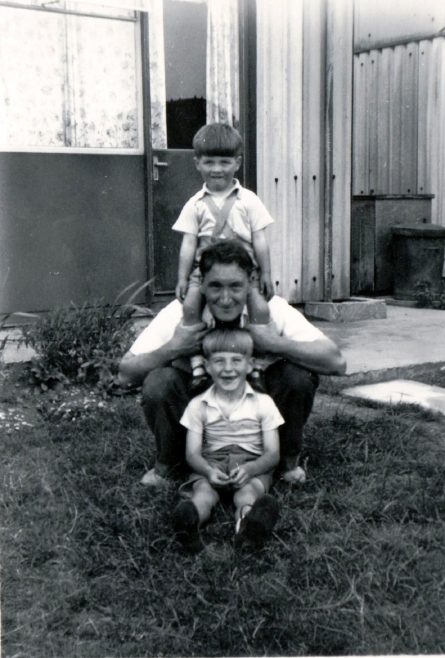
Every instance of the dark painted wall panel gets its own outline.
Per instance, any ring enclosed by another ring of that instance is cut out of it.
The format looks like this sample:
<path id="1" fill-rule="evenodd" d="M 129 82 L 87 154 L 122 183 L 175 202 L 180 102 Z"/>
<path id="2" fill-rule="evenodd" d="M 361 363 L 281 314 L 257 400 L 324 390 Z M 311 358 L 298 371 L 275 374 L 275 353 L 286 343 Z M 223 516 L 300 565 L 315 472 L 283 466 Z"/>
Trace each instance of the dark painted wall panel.
<path id="1" fill-rule="evenodd" d="M 74 301 L 77 305 L 87 300 L 102 298 L 111 303 L 121 289 L 136 280 L 143 282 L 146 278 L 144 164 L 142 156 L 58 154 L 1 153 L 0 158 L 0 312 L 45 310 Z"/>

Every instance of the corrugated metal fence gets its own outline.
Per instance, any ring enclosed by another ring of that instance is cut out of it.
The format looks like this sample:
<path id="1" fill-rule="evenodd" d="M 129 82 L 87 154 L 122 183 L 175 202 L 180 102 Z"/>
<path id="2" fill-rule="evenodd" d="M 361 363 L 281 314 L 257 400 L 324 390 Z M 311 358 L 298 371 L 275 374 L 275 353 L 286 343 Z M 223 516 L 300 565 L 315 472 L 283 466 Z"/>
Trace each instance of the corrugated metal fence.
<path id="1" fill-rule="evenodd" d="M 445 36 L 435 36 L 434 38 L 357 53 L 354 58 L 353 127 L 353 194 L 435 194 L 432 209 L 432 221 L 445 226 Z"/>

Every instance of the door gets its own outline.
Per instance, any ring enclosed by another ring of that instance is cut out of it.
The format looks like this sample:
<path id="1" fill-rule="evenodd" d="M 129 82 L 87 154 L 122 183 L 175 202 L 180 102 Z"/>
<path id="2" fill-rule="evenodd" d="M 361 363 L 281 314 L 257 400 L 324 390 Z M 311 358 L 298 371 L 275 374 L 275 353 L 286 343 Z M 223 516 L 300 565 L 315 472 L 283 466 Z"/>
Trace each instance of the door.
<path id="1" fill-rule="evenodd" d="M 176 283 L 179 249 L 182 236 L 171 229 L 187 199 L 200 189 L 202 181 L 193 161 L 192 139 L 197 130 L 206 123 L 206 56 L 207 4 L 203 2 L 186 2 L 179 0 L 163 0 L 163 11 L 166 118 L 166 148 L 157 148 L 156 137 L 153 137 L 151 158 L 152 192 L 153 196 L 151 226 L 152 246 L 151 251 L 153 263 L 150 268 L 154 276 L 154 287 L 156 296 L 173 294 Z"/>

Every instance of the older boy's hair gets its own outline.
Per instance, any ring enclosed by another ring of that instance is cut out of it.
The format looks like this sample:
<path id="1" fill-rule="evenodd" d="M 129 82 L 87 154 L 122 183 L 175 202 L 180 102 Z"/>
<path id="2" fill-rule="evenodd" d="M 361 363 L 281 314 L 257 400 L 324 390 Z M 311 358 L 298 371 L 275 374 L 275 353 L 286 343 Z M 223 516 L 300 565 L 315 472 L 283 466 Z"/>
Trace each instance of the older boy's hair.
<path id="1" fill-rule="evenodd" d="M 205 276 L 215 264 L 229 265 L 234 264 L 246 272 L 248 276 L 253 272 L 254 264 L 248 252 L 239 240 L 233 239 L 220 239 L 205 248 L 200 255 L 199 268 L 202 276 Z"/>
<path id="2" fill-rule="evenodd" d="M 235 157 L 242 154 L 243 146 L 243 142 L 240 133 L 234 128 L 228 124 L 220 123 L 212 123 L 201 127 L 195 135 L 193 139 L 193 147 L 196 157 L 207 156 L 218 156 Z"/>
<path id="3" fill-rule="evenodd" d="M 204 337 L 202 345 L 204 356 L 208 359 L 213 353 L 220 352 L 231 352 L 248 356 L 252 356 L 254 347 L 252 337 L 248 331 L 244 329 L 232 328 L 234 329 L 215 329 L 211 331 Z"/>

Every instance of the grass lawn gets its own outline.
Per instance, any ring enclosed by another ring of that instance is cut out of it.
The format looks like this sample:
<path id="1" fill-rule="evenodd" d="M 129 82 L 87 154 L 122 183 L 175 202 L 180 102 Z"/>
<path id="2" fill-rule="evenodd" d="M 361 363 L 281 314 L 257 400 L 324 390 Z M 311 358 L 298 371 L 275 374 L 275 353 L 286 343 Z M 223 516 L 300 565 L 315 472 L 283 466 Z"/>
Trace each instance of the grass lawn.
<path id="1" fill-rule="evenodd" d="M 7 658 L 187 656 L 252 656 L 445 653 L 445 418 L 410 408 L 384 409 L 343 400 L 327 387 L 320 396 L 306 431 L 308 480 L 303 489 L 279 483 L 274 490 L 283 510 L 272 540 L 261 552 L 234 551 L 232 510 L 221 506 L 202 534 L 209 548 L 197 557 L 183 554 L 171 535 L 170 515 L 176 499 L 174 484 L 154 493 L 139 485 L 139 479 L 152 460 L 153 448 L 135 397 L 98 402 L 86 391 L 61 393 L 59 398 L 34 393 L 14 380 L 12 369 L 0 375 L 1 478 L 2 652 Z"/>

